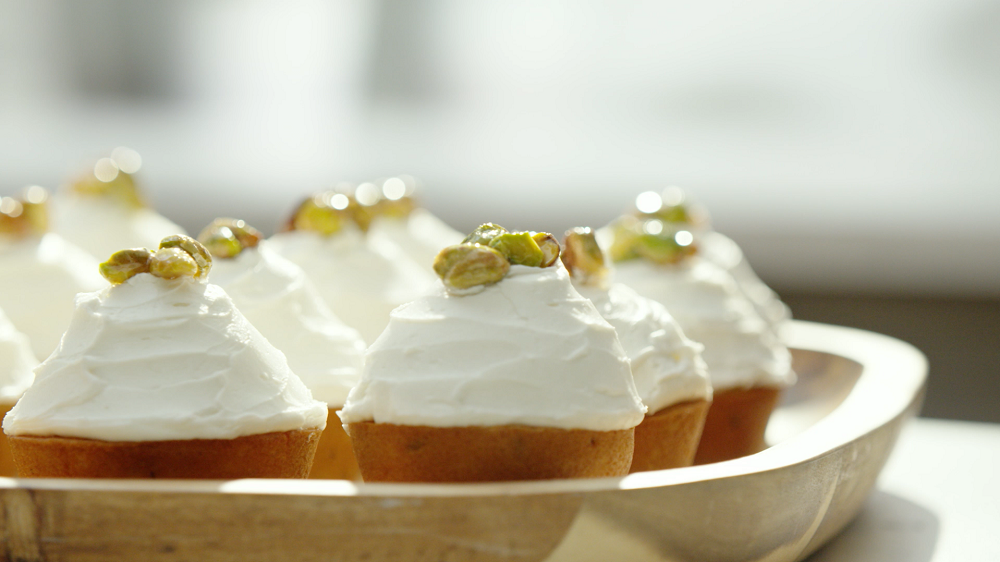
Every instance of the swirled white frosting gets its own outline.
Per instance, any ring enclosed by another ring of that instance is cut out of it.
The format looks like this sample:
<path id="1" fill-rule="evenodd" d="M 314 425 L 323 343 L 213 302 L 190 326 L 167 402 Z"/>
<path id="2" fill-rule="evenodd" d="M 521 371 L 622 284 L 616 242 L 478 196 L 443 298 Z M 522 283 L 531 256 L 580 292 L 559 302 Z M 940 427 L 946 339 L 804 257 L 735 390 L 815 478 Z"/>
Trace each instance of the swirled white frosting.
<path id="1" fill-rule="evenodd" d="M 701 356 L 703 346 L 688 339 L 662 304 L 641 296 L 627 286 L 617 283 L 606 290 L 598 287 L 576 286 L 581 295 L 592 301 L 599 312 L 616 330 L 620 341 L 631 362 L 631 369 L 639 395 L 651 414 L 669 406 L 689 400 L 711 399 L 712 391 L 705 363 Z"/>
<path id="2" fill-rule="evenodd" d="M 268 241 L 271 247 L 303 269 L 337 317 L 345 323 L 359 331 L 366 342 L 374 341 L 388 324 L 390 312 L 399 305 L 413 300 L 433 290 L 438 280 L 406 256 L 402 250 L 387 240 L 368 240 L 358 229 L 348 228 L 334 235 L 326 236 L 310 231 L 292 231 L 275 234 Z"/>
<path id="3" fill-rule="evenodd" d="M 0 236 L 0 305 L 16 328 L 28 336 L 35 357 L 44 358 L 55 350 L 73 315 L 74 298 L 77 293 L 97 290 L 108 285 L 99 273 L 98 263 L 92 256 L 55 233 L 48 233 L 41 237 L 26 237 L 16 239 Z"/>
<path id="4" fill-rule="evenodd" d="M 284 353 L 293 372 L 300 377 L 316 398 L 335 408 L 343 405 L 349 391 L 359 380 L 365 346 L 357 331 L 343 324 L 331 312 L 301 268 L 272 251 L 265 240 L 256 248 L 243 250 L 235 259 L 215 259 L 208 281 L 219 285 L 226 291 L 242 314 L 278 349 Z"/>
<path id="5" fill-rule="evenodd" d="M 414 210 L 405 218 L 379 217 L 372 223 L 368 236 L 374 238 L 384 237 L 402 249 L 405 254 L 426 270 L 433 273 L 433 261 L 442 248 L 460 243 L 466 236 L 455 230 L 428 211 L 420 208 Z"/>
<path id="6" fill-rule="evenodd" d="M 733 276 L 740 290 L 753 304 L 759 315 L 776 329 L 791 318 L 791 312 L 787 305 L 781 301 L 779 296 L 760 279 L 749 264 L 740 248 L 734 241 L 718 232 L 710 231 L 702 234 L 700 238 L 700 248 L 705 258 L 726 270 Z"/>
<path id="7" fill-rule="evenodd" d="M 13 326 L 0 309 L 0 405 L 12 405 L 22 394 L 31 383 L 33 378 L 32 370 L 38 363 L 30 348 L 28 338 Z"/>
<path id="8" fill-rule="evenodd" d="M 617 279 L 642 295 L 662 303 L 676 320 L 689 338 L 704 345 L 703 357 L 708 366 L 710 378 L 715 391 L 756 386 L 785 386 L 794 383 L 790 353 L 771 328 L 756 312 L 753 306 L 740 292 L 733 277 L 722 268 L 704 259 L 695 257 L 677 265 L 656 265 L 640 258 L 616 264 Z"/>
<path id="9" fill-rule="evenodd" d="M 2 425 L 6 434 L 89 438 L 111 441 L 145 441 L 198 439 L 227 439 L 247 435 L 326 426 L 327 405 L 312 399 L 309 390 L 288 367 L 284 357 L 241 315 L 221 287 L 188 279 L 166 280 L 142 273 L 120 285 L 78 296 L 73 320 L 58 350 L 35 369 L 35 381 L 6 417 Z"/>
<path id="10" fill-rule="evenodd" d="M 132 207 L 104 197 L 94 196 L 81 196 L 69 193 L 64 193 L 53 197 L 53 230 L 79 246 L 101 261 L 106 260 L 111 254 L 124 248 L 157 248 L 161 239 L 174 234 L 186 234 L 184 229 L 153 210 L 145 207 Z"/>
<path id="11" fill-rule="evenodd" d="M 611 325 L 572 286 L 562 263 L 545 269 L 514 265 L 505 280 L 464 295 L 449 294 L 440 284 L 438 292 L 395 309 L 387 328 L 368 350 L 361 382 L 353 389 L 340 416 L 343 422 L 371 421 L 404 425 L 449 426 L 490 426 L 511 424 L 605 431 L 627 429 L 640 424 L 645 412 L 630 372 L 628 359 Z"/>

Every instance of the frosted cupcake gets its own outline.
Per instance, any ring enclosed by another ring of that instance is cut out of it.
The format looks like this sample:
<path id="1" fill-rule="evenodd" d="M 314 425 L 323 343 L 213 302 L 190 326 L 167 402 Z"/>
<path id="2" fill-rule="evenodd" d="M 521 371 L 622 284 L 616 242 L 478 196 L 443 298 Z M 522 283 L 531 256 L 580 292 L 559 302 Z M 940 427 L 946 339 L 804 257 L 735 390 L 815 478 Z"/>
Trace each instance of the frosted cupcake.
<path id="1" fill-rule="evenodd" d="M 185 232 L 182 228 L 150 208 L 137 187 L 134 176 L 141 166 L 141 156 L 131 149 L 120 147 L 111 152 L 111 156 L 97 161 L 93 169 L 81 175 L 71 184 L 63 188 L 54 200 L 53 229 L 94 256 L 103 258 L 124 247 L 155 247 L 162 237 Z"/>
<path id="2" fill-rule="evenodd" d="M 33 186 L 26 189 L 22 198 L 0 197 L 0 305 L 16 328 L 28 337 L 35 357 L 45 358 L 55 349 L 73 314 L 73 301 L 76 293 L 96 290 L 107 285 L 97 272 L 98 262 L 86 252 L 54 233 L 48 232 L 47 202 L 48 196 L 44 188 Z"/>
<path id="3" fill-rule="evenodd" d="M 740 291 L 754 306 L 758 314 L 775 329 L 791 318 L 790 310 L 780 299 L 778 295 L 765 284 L 752 269 L 738 245 L 728 237 L 711 229 L 708 212 L 701 206 L 690 203 L 684 191 L 676 187 L 669 187 L 661 192 L 643 192 L 636 197 L 635 216 L 642 220 L 658 220 L 669 231 L 685 230 L 693 233 L 699 240 L 699 252 L 702 257 L 724 269 L 732 275 Z M 613 236 L 608 228 L 599 234 L 602 244 Z"/>
<path id="4" fill-rule="evenodd" d="M 353 389 L 340 416 L 347 427 L 365 481 L 454 482 L 617 476 L 627 474 L 631 462 L 635 428 L 646 413 L 635 389 L 626 355 L 613 329 L 572 286 L 567 272 L 558 259 L 559 245 L 549 233 L 511 233 L 493 225 L 483 225 L 462 244 L 444 248 L 434 264 L 442 282 L 437 292 L 395 309 L 387 329 L 368 350 L 361 383 Z"/>
<path id="5" fill-rule="evenodd" d="M 577 228 L 567 232 L 561 256 L 576 289 L 593 303 L 602 316 L 614 327 L 631 363 L 631 369 L 639 395 L 649 412 L 635 431 L 635 449 L 631 472 L 689 466 L 693 462 L 712 396 L 706 365 L 701 356 L 702 346 L 688 339 L 662 304 L 639 295 L 625 285 L 610 282 L 611 272 L 590 228 Z"/>
<path id="6" fill-rule="evenodd" d="M 31 350 L 27 337 L 16 330 L 0 309 L 0 416 L 5 415 L 14 405 L 32 381 L 32 369 L 37 365 L 37 361 Z M 16 476 L 16 470 L 5 435 L 0 434 L 0 476 Z"/>
<path id="7" fill-rule="evenodd" d="M 790 354 L 769 324 L 761 318 L 727 271 L 700 256 L 694 235 L 688 230 L 671 230 L 668 224 L 656 219 L 643 220 L 624 216 L 613 225 L 613 241 L 609 254 L 616 263 L 617 279 L 642 295 L 664 304 L 689 338 L 704 345 L 703 358 L 707 364 L 714 394 L 695 461 L 699 464 L 731 459 L 760 451 L 765 447 L 764 433 L 768 420 L 782 389 L 794 383 L 795 377 L 790 366 Z"/>
<path id="8" fill-rule="evenodd" d="M 418 206 L 414 196 L 417 184 L 412 176 L 400 176 L 361 185 L 356 190 L 356 197 L 359 202 L 372 206 L 374 213 L 369 232 L 369 237 L 374 240 L 386 239 L 401 248 L 405 254 L 418 264 L 433 272 L 433 261 L 441 248 L 460 243 L 465 235 L 455 230 L 427 210 Z"/>
<path id="9" fill-rule="evenodd" d="M 100 267 L 113 286 L 77 297 L 75 316 L 58 350 L 35 370 L 35 381 L 2 422 L 20 475 L 41 477 L 196 478 L 307 477 L 327 414 L 326 404 L 313 400 L 307 387 L 290 371 L 284 357 L 240 314 L 222 288 L 205 282 L 212 261 L 204 247 L 186 236 L 164 238 L 156 252 L 138 249 L 119 251 Z"/>
<path id="10" fill-rule="evenodd" d="M 359 379 L 365 345 L 357 331 L 346 326 L 337 319 L 298 266 L 272 251 L 262 240 L 261 233 L 241 220 L 218 219 L 202 231 L 198 238 L 214 257 L 209 281 L 223 288 L 243 315 L 286 357 L 290 368 L 312 392 L 313 397 L 326 403 L 331 415 L 342 407 L 349 391 Z M 353 479 L 360 477 L 348 437 L 340 424 L 330 424 L 325 429 L 319 443 L 311 477 Z"/>
<path id="11" fill-rule="evenodd" d="M 339 319 L 359 332 L 367 342 L 373 341 L 387 325 L 390 311 L 401 304 L 414 300 L 432 290 L 436 282 L 435 278 L 415 263 L 397 246 L 386 240 L 369 240 L 365 233 L 371 221 L 371 212 L 343 193 L 325 192 L 309 198 L 300 205 L 287 225 L 288 230 L 271 236 L 267 244 L 279 253 L 302 268 Z"/>

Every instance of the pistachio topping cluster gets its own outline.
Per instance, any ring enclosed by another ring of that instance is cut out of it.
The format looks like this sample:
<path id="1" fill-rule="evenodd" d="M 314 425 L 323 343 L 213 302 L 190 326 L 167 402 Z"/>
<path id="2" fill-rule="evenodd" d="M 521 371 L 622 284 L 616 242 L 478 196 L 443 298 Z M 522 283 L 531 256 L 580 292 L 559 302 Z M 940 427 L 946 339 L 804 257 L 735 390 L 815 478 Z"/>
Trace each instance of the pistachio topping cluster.
<path id="1" fill-rule="evenodd" d="M 236 258 L 244 249 L 255 248 L 263 239 L 263 234 L 242 220 L 230 218 L 217 218 L 200 232 L 198 236 L 198 241 L 205 246 L 214 258 Z"/>
<path id="2" fill-rule="evenodd" d="M 561 258 L 565 266 L 574 280 L 584 285 L 600 287 L 605 287 L 609 276 L 609 269 L 606 264 L 604 255 L 591 228 L 587 227 L 576 227 L 566 232 Z"/>
<path id="3" fill-rule="evenodd" d="M 126 147 L 118 147 L 112 151 L 110 156 L 98 160 L 92 169 L 81 175 L 70 187 L 71 191 L 84 196 L 99 196 L 111 198 L 131 207 L 144 207 L 145 203 L 138 190 L 133 175 L 140 169 L 142 162 L 141 156 L 135 151 Z"/>
<path id="4" fill-rule="evenodd" d="M 44 234 L 48 229 L 48 215 L 47 210 L 48 192 L 40 186 L 31 186 L 24 189 L 20 198 L 8 197 L 0 197 L 0 234 L 8 235 L 16 237 L 37 236 Z"/>
<path id="5" fill-rule="evenodd" d="M 342 183 L 329 190 L 316 193 L 302 201 L 285 226 L 285 230 L 309 230 L 325 235 L 337 234 L 346 224 L 353 223 L 363 232 L 367 232 L 373 220 L 377 217 L 405 218 L 417 207 L 412 197 L 417 181 L 410 176 L 400 176 L 357 184 Z"/>
<path id="6" fill-rule="evenodd" d="M 560 256 L 560 245 L 552 234 L 542 232 L 511 232 L 493 223 L 486 223 L 477 228 L 459 244 L 446 247 L 436 257 L 433 266 L 435 271 L 447 287 L 454 289 L 466 289 L 479 285 L 487 285 L 499 282 L 509 272 L 511 264 L 543 268 L 553 265 Z"/>
<path id="7" fill-rule="evenodd" d="M 127 249 L 116 252 L 107 261 L 100 264 L 99 271 L 111 284 L 118 285 L 141 273 L 148 273 L 164 279 L 175 279 L 183 277 L 190 277 L 203 281 L 207 279 L 212 263 L 211 255 L 204 245 L 190 237 L 182 235 L 172 235 L 161 240 L 159 247 L 155 252 L 144 248 Z"/>
<path id="8" fill-rule="evenodd" d="M 640 218 L 647 219 L 656 219 L 674 225 L 688 225 L 694 228 L 700 228 L 707 227 L 708 220 L 705 212 L 699 207 L 690 205 L 686 193 L 680 188 L 672 185 L 661 192 L 648 191 L 641 193 L 636 197 L 634 215 Z"/>
<path id="9" fill-rule="evenodd" d="M 643 219 L 626 215 L 617 219 L 609 226 L 613 235 L 613 240 L 609 249 L 610 258 L 616 262 L 642 258 L 661 264 L 673 264 L 678 263 L 696 254 L 697 248 L 693 233 L 685 228 L 665 222 L 659 219 Z"/>

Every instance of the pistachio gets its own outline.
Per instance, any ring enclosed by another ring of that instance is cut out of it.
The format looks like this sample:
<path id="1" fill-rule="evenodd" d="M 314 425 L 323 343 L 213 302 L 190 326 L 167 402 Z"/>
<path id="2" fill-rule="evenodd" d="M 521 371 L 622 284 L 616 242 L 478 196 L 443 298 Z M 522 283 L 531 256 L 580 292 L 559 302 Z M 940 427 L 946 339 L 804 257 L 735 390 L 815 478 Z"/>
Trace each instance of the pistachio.
<path id="1" fill-rule="evenodd" d="M 149 262 L 149 272 L 155 276 L 165 279 L 176 279 L 185 276 L 198 277 L 201 270 L 198 263 L 192 255 L 180 247 L 161 247 L 151 258 Z"/>
<path id="2" fill-rule="evenodd" d="M 119 251 L 111 255 L 109 259 L 99 265 L 99 271 L 103 277 L 113 284 L 121 284 L 137 274 L 150 272 L 150 262 L 153 254 L 150 250 L 143 248 L 133 248 Z"/>
<path id="3" fill-rule="evenodd" d="M 47 208 L 48 192 L 40 186 L 30 186 L 24 190 L 21 198 L 7 197 L 0 198 L 0 233 L 20 236 L 33 235 L 41 235 L 48 231 L 48 217 Z"/>
<path id="4" fill-rule="evenodd" d="M 562 254 L 562 260 L 573 279 L 585 285 L 603 286 L 608 276 L 608 272 L 603 253 L 592 230 L 586 227 L 579 227 L 567 231 L 565 239 L 565 249 Z"/>
<path id="5" fill-rule="evenodd" d="M 538 267 L 545 268 L 554 264 L 559 257 L 561 250 L 559 242 L 551 233 L 539 232 L 537 233 L 532 233 L 532 237 L 543 253 L 543 257 L 542 261 Z"/>
<path id="6" fill-rule="evenodd" d="M 436 257 L 433 266 L 435 271 L 446 286 L 455 289 L 465 289 L 479 285 L 487 285 L 496 283 L 503 279 L 509 270 L 510 264 L 500 252 L 487 246 L 470 244 L 459 244 L 444 248 Z"/>
<path id="7" fill-rule="evenodd" d="M 212 259 L 211 255 L 204 245 L 192 238 L 184 235 L 172 235 L 161 240 L 159 247 L 161 249 L 166 249 L 177 248 L 185 252 L 190 256 L 197 266 L 197 270 L 194 276 L 199 279 L 207 278 L 212 265 Z"/>
<path id="8" fill-rule="evenodd" d="M 692 235 L 687 231 L 669 231 L 656 234 L 644 234 L 640 236 L 635 245 L 635 251 L 641 256 L 656 263 L 667 264 L 677 263 L 695 254 L 698 250 L 691 240 L 683 240 L 679 233 L 684 233 L 688 236 Z"/>
<path id="9" fill-rule="evenodd" d="M 491 223 L 487 223 L 478 227 L 461 242 L 464 244 L 479 244 L 489 246 L 493 239 L 508 232 L 504 227 Z"/>
<path id="10" fill-rule="evenodd" d="M 133 172 L 139 168 L 131 162 L 120 162 L 115 159 L 113 153 L 111 158 L 102 158 L 97 161 L 93 169 L 82 175 L 71 185 L 71 190 L 81 195 L 94 196 L 104 196 L 112 198 L 133 207 L 143 207 L 145 204 L 140 194 L 133 177 L 127 170 Z M 134 157 L 138 159 L 138 154 L 130 151 Z"/>
<path id="11" fill-rule="evenodd" d="M 539 268 L 545 256 L 529 232 L 507 232 L 497 236 L 490 241 L 489 246 L 501 252 L 512 265 L 524 265 Z"/>
<path id="12" fill-rule="evenodd" d="M 612 242 L 608 250 L 609 255 L 614 262 L 624 261 L 640 257 L 635 248 L 642 231 L 642 221 L 632 216 L 623 216 L 614 221 L 609 227 L 613 233 Z"/>
<path id="13" fill-rule="evenodd" d="M 351 220 L 351 216 L 347 209 L 349 201 L 346 195 L 329 192 L 317 194 L 306 199 L 300 204 L 291 218 L 287 226 L 287 230 L 305 230 L 317 232 L 323 235 L 331 235 L 341 231 L 346 221 Z"/>
<path id="14" fill-rule="evenodd" d="M 231 218 L 218 218 L 202 230 L 198 237 L 199 241 L 207 248 L 214 258 L 232 258 L 238 255 L 245 249 L 256 247 L 263 238 L 262 233 L 246 223 L 245 221 Z"/>
<path id="15" fill-rule="evenodd" d="M 416 208 L 416 204 L 411 197 L 403 197 L 396 200 L 387 199 L 383 198 L 373 207 L 375 216 L 381 216 L 398 219 L 408 217 Z"/>

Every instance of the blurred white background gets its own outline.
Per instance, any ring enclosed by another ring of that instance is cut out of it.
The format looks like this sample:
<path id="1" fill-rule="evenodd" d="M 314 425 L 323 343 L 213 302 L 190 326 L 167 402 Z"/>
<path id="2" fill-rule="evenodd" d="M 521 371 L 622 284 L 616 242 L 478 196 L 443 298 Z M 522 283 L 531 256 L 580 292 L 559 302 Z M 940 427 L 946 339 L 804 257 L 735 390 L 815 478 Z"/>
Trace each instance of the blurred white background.
<path id="1" fill-rule="evenodd" d="M 341 180 L 359 181 L 404 171 L 424 178 L 426 205 L 461 230 L 487 220 L 524 228 L 560 230 L 575 224 L 604 224 L 625 208 L 637 192 L 673 184 L 685 186 L 711 209 L 717 227 L 741 243 L 764 278 L 784 289 L 1000 296 L 1000 3 L 989 0 L 898 0 L 809 3 L 775 0 L 753 2 L 605 1 L 260 1 L 0 0 L 0 192 L 12 193 L 29 182 L 54 187 L 86 162 L 123 143 L 144 155 L 142 178 L 161 211 L 194 231 L 219 214 L 236 214 L 271 229 L 302 194 Z"/>

